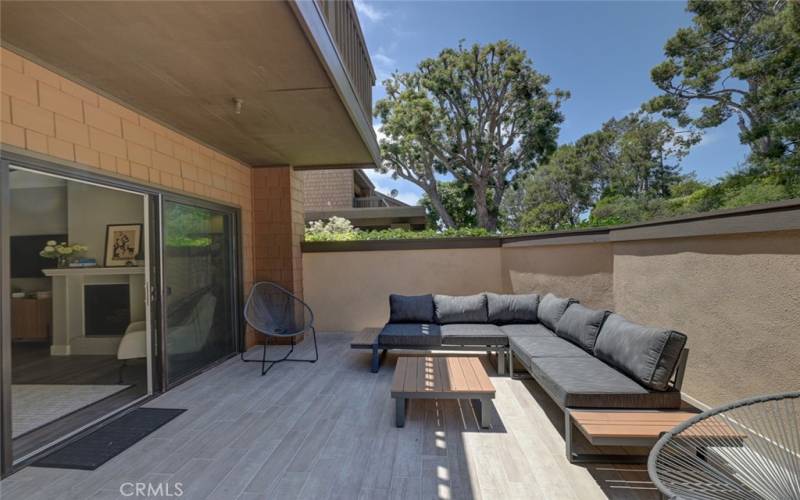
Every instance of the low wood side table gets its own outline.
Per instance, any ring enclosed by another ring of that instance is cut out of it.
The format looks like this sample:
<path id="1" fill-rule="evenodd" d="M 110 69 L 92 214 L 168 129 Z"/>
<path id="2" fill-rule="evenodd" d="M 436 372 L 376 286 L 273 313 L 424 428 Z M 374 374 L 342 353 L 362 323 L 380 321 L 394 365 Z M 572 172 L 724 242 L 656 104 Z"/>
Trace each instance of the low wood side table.
<path id="1" fill-rule="evenodd" d="M 570 462 L 639 463 L 646 463 L 647 456 L 631 455 L 598 455 L 574 453 L 572 449 L 572 428 L 573 424 L 593 446 L 613 446 L 652 447 L 662 434 L 669 431 L 682 422 L 695 416 L 696 412 L 673 410 L 583 410 L 566 408 L 565 413 L 565 440 L 567 456 Z M 712 429 L 705 429 L 702 436 L 706 439 L 739 440 L 743 437 L 727 425 L 720 425 Z"/>
<path id="2" fill-rule="evenodd" d="M 408 399 L 470 399 L 476 403 L 476 412 L 479 416 L 481 428 L 488 428 L 491 424 L 491 410 L 496 392 L 478 357 L 444 357 L 418 356 L 418 357 L 398 357 L 391 390 L 391 397 L 396 400 L 396 427 L 404 427 Z"/>

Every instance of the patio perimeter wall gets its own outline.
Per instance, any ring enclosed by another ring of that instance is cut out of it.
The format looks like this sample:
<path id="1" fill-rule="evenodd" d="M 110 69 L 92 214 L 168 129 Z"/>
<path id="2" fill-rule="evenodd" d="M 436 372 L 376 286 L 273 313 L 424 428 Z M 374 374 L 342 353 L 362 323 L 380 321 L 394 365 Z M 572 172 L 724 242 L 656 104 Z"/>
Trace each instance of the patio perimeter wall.
<path id="1" fill-rule="evenodd" d="M 318 331 L 358 331 L 367 326 L 382 326 L 389 316 L 388 297 L 390 293 L 408 294 L 440 293 L 456 295 L 471 294 L 487 291 L 503 291 L 500 245 L 488 248 L 422 249 L 387 251 L 303 253 L 303 279 L 304 299 L 313 309 Z"/>
<path id="2" fill-rule="evenodd" d="M 539 291 L 574 297 L 591 307 L 611 309 L 639 323 L 673 328 L 689 335 L 690 356 L 684 393 L 701 404 L 714 405 L 755 394 L 797 390 L 800 386 L 800 370 L 796 369 L 800 351 L 800 199 L 774 204 L 617 228 L 505 238 L 455 240 L 307 243 L 303 245 L 303 273 L 305 297 L 314 310 L 319 331 L 357 331 L 365 327 L 382 325 L 387 319 L 389 293 L 427 293 L 470 294 L 485 290 L 509 292 Z"/>

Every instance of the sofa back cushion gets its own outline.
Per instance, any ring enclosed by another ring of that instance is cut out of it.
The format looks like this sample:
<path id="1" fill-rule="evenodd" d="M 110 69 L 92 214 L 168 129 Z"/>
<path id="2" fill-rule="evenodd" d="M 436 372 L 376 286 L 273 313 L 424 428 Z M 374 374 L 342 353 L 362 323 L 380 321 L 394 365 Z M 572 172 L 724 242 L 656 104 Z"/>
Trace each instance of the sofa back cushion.
<path id="1" fill-rule="evenodd" d="M 433 323 L 435 318 L 433 297 L 431 294 L 415 296 L 406 296 L 395 294 L 391 294 L 389 299 L 390 303 L 390 323 Z"/>
<path id="2" fill-rule="evenodd" d="M 667 390 L 669 381 L 674 371 L 687 338 L 684 334 L 669 330 L 643 326 L 628 321 L 620 315 L 612 313 L 605 321 L 597 338 L 594 348 L 594 354 L 598 358 L 631 377 L 639 383 L 650 389 L 661 391 Z"/>
<path id="3" fill-rule="evenodd" d="M 603 310 L 595 310 L 587 308 L 580 304 L 572 304 L 566 310 L 556 325 L 555 333 L 559 336 L 577 345 L 587 351 L 592 352 L 594 348 L 597 337 L 603 324 L 610 312 Z"/>
<path id="4" fill-rule="evenodd" d="M 538 323 L 538 314 L 539 294 L 504 294 L 486 293 L 487 301 L 488 321 L 495 324 L 511 324 L 534 323 Z"/>
<path id="5" fill-rule="evenodd" d="M 540 302 L 538 309 L 538 317 L 539 321 L 553 331 L 555 331 L 557 323 L 570 305 L 578 301 L 570 298 L 566 299 L 557 297 L 549 292 Z"/>
<path id="6" fill-rule="evenodd" d="M 487 300 L 485 294 L 475 294 L 477 295 L 465 296 L 433 295 L 433 298 L 436 322 L 440 324 L 457 323 L 488 323 Z"/>

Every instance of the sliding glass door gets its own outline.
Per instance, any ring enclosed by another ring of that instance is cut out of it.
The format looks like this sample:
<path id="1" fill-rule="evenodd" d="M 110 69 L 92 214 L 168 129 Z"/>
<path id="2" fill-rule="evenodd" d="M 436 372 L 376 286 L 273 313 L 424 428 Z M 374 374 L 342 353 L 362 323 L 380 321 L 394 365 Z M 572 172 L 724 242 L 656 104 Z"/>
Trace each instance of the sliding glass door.
<path id="1" fill-rule="evenodd" d="M 164 346 L 167 386 L 171 386 L 195 372 L 235 352 L 238 333 L 238 320 L 236 312 L 236 299 L 235 212 L 211 206 L 202 206 L 191 201 L 166 198 L 162 208 L 164 296 L 165 303 L 164 320 L 165 325 Z"/>
<path id="2" fill-rule="evenodd" d="M 151 287 L 158 239 L 151 230 L 157 195 L 130 184 L 15 155 L 7 160 L 5 151 L 0 162 L 0 397 L 0 473 L 5 474 L 31 458 L 115 414 L 144 400 L 161 387 L 153 387 L 153 318 L 158 316 Z"/>
<path id="3" fill-rule="evenodd" d="M 235 209 L 96 174 L 3 151 L 0 161 L 0 477 L 10 473 L 15 465 L 65 439 L 237 352 L 241 332 L 240 307 L 239 212 Z M 50 240 L 81 245 L 83 254 L 68 261 L 37 259 Z M 55 396 L 41 397 L 36 394 L 43 388 Z M 37 416 L 38 425 L 29 418 L 20 419 L 21 414 Z M 67 401 L 74 406 L 49 403 Z"/>

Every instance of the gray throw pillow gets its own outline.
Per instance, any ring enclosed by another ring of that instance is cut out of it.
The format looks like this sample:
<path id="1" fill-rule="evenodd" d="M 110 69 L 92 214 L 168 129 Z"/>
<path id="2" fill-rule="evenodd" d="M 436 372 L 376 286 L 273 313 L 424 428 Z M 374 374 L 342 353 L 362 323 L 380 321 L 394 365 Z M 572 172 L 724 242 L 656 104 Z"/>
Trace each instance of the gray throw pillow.
<path id="1" fill-rule="evenodd" d="M 499 324 L 538 323 L 538 318 L 537 312 L 539 301 L 539 294 L 503 294 L 487 293 L 488 322 Z"/>
<path id="2" fill-rule="evenodd" d="M 545 297 L 540 300 L 538 311 L 538 318 L 540 322 L 551 330 L 555 332 L 557 323 L 570 305 L 579 301 L 569 298 L 566 299 L 557 297 L 550 292 Z"/>
<path id="3" fill-rule="evenodd" d="M 476 294 L 478 295 L 463 296 L 434 295 L 433 298 L 435 308 L 436 322 L 440 324 L 457 323 L 488 323 L 487 303 L 485 294 Z"/>
<path id="4" fill-rule="evenodd" d="M 587 351 L 592 352 L 598 335 L 603 323 L 610 312 L 603 310 L 595 310 L 587 308 L 580 304 L 572 304 L 566 310 L 558 322 L 556 328 L 555 332 L 558 336 L 570 341 Z"/>
<path id="5" fill-rule="evenodd" d="M 390 323 L 430 323 L 434 322 L 434 308 L 433 297 L 431 294 L 415 296 L 407 296 L 391 294 L 389 299 L 390 303 Z"/>
<path id="6" fill-rule="evenodd" d="M 595 356 L 629 376 L 647 388 L 660 391 L 667 391 L 669 381 L 676 367 L 678 359 L 687 339 L 684 334 L 669 330 L 643 326 L 628 321 L 618 314 L 611 314 L 606 320 L 598 336 L 594 349 Z"/>

